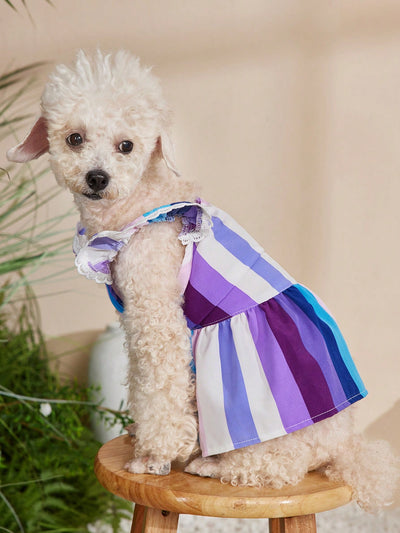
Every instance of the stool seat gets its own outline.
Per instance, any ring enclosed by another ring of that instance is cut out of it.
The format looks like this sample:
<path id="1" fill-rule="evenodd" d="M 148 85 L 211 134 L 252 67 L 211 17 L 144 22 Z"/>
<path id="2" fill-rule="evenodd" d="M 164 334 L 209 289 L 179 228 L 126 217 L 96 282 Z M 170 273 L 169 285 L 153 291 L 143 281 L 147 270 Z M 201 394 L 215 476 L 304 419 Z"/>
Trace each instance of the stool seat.
<path id="1" fill-rule="evenodd" d="M 191 475 L 173 467 L 170 474 L 166 476 L 160 476 L 148 474 L 132 474 L 124 470 L 124 465 L 133 455 L 131 440 L 128 435 L 122 435 L 101 446 L 95 461 L 95 472 L 101 484 L 111 492 L 125 499 L 139 504 L 138 513 L 142 515 L 147 508 L 164 511 L 163 517 L 171 513 L 176 515 L 176 524 L 179 514 L 187 514 L 220 517 L 241 518 L 260 518 L 279 519 L 305 516 L 332 509 L 348 503 L 351 499 L 352 492 L 350 487 L 343 483 L 329 481 L 325 476 L 317 472 L 308 473 L 303 481 L 295 486 L 286 486 L 279 490 L 263 487 L 235 487 L 223 484 L 218 480 Z M 287 531 L 315 531 L 315 529 L 286 529 L 280 526 L 274 529 L 270 524 L 270 530 L 278 532 Z M 168 531 L 176 531 L 175 525 L 171 527 Z M 153 531 L 165 531 L 161 528 Z M 133 525 L 132 531 L 136 531 Z"/>

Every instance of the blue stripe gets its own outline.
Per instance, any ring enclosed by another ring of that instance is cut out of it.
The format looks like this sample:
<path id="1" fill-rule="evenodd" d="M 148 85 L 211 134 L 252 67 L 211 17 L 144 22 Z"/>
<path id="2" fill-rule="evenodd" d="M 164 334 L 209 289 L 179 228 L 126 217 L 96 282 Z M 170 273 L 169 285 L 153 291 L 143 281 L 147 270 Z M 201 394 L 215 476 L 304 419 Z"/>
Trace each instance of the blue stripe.
<path id="1" fill-rule="evenodd" d="M 170 204 L 165 204 L 165 205 L 155 208 L 147 212 L 142 215 L 143 217 L 147 218 L 154 213 L 158 212 L 163 209 L 172 205 Z"/>
<path id="2" fill-rule="evenodd" d="M 235 449 L 254 444 L 261 442 L 260 441 L 253 419 L 247 396 L 245 385 L 232 334 L 230 319 L 220 323 L 218 329 L 222 380 L 223 384 L 225 414 L 230 435 Z"/>
<path id="3" fill-rule="evenodd" d="M 261 254 L 255 250 L 251 246 L 247 241 L 224 224 L 220 218 L 212 216 L 214 235 L 217 241 L 242 263 L 247 266 L 265 280 L 279 292 L 285 290 L 291 283 L 283 274 L 261 256 Z"/>
<path id="4" fill-rule="evenodd" d="M 367 392 L 355 366 L 347 345 L 335 321 L 329 313 L 325 311 L 313 294 L 304 287 L 297 284 L 283 292 L 301 308 L 313 323 L 317 326 L 323 336 L 336 371 L 340 380 L 349 403 L 353 403 L 362 397 L 366 396 Z"/>
<path id="5" fill-rule="evenodd" d="M 189 365 L 191 370 L 194 373 L 192 374 L 196 374 L 196 368 L 195 361 L 193 355 L 193 340 L 194 330 L 191 330 L 190 333 L 190 346 L 191 356 L 191 360 Z"/>
<path id="6" fill-rule="evenodd" d="M 172 208 L 163 214 L 164 215 L 173 216 L 177 215 L 182 215 L 190 209 L 194 204 L 190 202 L 175 202 L 171 204 L 166 204 L 157 208 L 151 210 L 147 212 L 142 215 L 146 219 L 152 215 L 167 208 Z M 179 205 L 182 206 L 178 208 L 174 208 L 175 205 Z"/>
<path id="7" fill-rule="evenodd" d="M 123 313 L 124 311 L 124 306 L 121 298 L 117 295 L 115 291 L 111 285 L 106 284 L 106 288 L 110 299 L 112 303 L 118 312 Z"/>
<path id="8" fill-rule="evenodd" d="M 95 238 L 90 242 L 88 244 L 89 247 L 98 249 L 103 250 L 110 250 L 119 251 L 124 245 L 124 243 L 120 241 L 117 241 L 109 237 L 99 237 Z"/>

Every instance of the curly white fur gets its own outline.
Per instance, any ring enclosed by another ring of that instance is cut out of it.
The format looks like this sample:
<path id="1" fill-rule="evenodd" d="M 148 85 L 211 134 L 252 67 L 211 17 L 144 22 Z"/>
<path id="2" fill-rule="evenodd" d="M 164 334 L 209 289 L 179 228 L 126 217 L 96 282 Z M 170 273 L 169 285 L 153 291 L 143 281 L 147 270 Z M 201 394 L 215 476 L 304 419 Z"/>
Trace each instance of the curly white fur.
<path id="1" fill-rule="evenodd" d="M 58 182 L 72 192 L 89 236 L 104 230 L 118 230 L 151 208 L 181 200 L 193 201 L 197 195 L 195 185 L 178 178 L 168 134 L 170 115 L 158 81 L 147 68 L 142 68 L 138 59 L 123 51 L 111 56 L 98 51 L 92 58 L 80 51 L 74 67 L 58 66 L 46 86 L 42 98 L 42 115 L 26 139 L 8 153 L 10 159 L 21 162 L 37 157 L 49 150 L 50 163 Z M 113 263 L 113 278 L 126 306 L 121 319 L 126 333 L 126 346 L 129 353 L 129 402 L 134 421 L 134 457 L 127 467 L 131 472 L 167 474 L 174 459 L 185 461 L 198 452 L 194 377 L 190 369 L 191 352 L 189 331 L 182 310 L 182 298 L 177 276 L 183 255 L 183 247 L 177 237 L 180 231 L 180 222 L 147 226 L 135 235 Z M 352 407 L 336 416 L 285 436 L 267 442 L 208 458 L 195 458 L 187 467 L 187 471 L 199 475 L 215 477 L 235 485 L 269 485 L 276 487 L 299 482 L 309 470 L 322 468 L 331 479 L 342 479 L 353 487 L 355 497 L 363 507 L 371 510 L 391 500 L 398 474 L 396 461 L 385 443 L 367 443 L 353 432 Z M 109 175 L 110 181 L 96 200 L 89 197 L 90 187 L 86 178 L 90 170 L 101 170 Z M 73 148 L 65 141 L 73 132 L 80 135 L 83 144 Z M 132 141 L 134 148 L 131 153 L 121 153 L 119 146 L 123 140 Z"/>

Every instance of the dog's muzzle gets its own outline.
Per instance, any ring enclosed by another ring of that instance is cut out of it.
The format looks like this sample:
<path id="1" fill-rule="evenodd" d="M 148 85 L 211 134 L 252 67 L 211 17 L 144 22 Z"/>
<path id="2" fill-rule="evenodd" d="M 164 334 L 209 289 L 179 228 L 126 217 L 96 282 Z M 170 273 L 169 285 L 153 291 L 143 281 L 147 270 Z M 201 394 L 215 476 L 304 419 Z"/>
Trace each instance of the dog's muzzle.
<path id="1" fill-rule="evenodd" d="M 95 199 L 101 199 L 101 195 L 99 193 L 107 187 L 110 180 L 110 177 L 107 172 L 99 169 L 89 171 L 86 175 L 86 182 L 89 188 L 90 188 L 90 192 L 84 193 L 88 198 Z"/>

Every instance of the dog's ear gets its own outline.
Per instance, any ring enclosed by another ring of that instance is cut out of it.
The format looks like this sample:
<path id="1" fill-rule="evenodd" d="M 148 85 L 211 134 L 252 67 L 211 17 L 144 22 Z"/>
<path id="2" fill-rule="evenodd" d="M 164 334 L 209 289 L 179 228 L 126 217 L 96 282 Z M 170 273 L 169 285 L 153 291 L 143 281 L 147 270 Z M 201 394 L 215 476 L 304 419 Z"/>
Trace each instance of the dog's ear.
<path id="1" fill-rule="evenodd" d="M 162 157 L 167 167 L 168 168 L 175 173 L 175 175 L 179 177 L 180 175 L 179 171 L 176 169 L 174 149 L 173 144 L 170 138 L 167 133 L 163 132 L 158 139 L 157 144 L 161 153 L 161 157 Z"/>
<path id="2" fill-rule="evenodd" d="M 39 157 L 48 151 L 49 149 L 47 126 L 45 119 L 41 116 L 35 123 L 31 130 L 23 141 L 19 144 L 7 151 L 7 157 L 9 161 L 21 163 L 28 162 Z"/>

